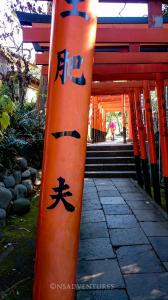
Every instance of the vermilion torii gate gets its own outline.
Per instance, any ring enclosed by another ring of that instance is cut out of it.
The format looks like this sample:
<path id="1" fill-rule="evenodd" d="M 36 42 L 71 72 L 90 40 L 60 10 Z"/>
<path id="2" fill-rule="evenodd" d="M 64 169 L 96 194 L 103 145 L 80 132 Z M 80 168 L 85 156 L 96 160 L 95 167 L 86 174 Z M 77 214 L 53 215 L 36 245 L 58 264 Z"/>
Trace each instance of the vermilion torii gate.
<path id="1" fill-rule="evenodd" d="M 160 188 L 158 175 L 156 149 L 150 95 L 150 91 L 156 89 L 158 100 L 158 114 L 161 152 L 162 156 L 162 171 L 165 183 L 167 210 L 168 208 L 168 135 L 166 119 L 166 109 L 164 93 L 164 86 L 168 77 L 168 19 L 162 17 L 162 3 L 168 3 L 168 1 L 123 1 L 132 3 L 148 3 L 148 18 L 98 18 L 96 31 L 96 21 L 93 11 L 97 2 L 92 0 L 60 0 L 54 0 L 52 23 L 50 16 L 40 16 L 18 13 L 20 21 L 23 26 L 23 42 L 33 42 L 37 52 L 36 63 L 43 65 L 42 72 L 44 76 L 49 75 L 46 130 L 43 169 L 43 180 L 42 184 L 38 231 L 34 295 L 34 300 L 53 299 L 74 299 L 74 292 L 73 288 L 62 291 L 58 289 L 52 290 L 51 283 L 74 285 L 75 281 L 80 218 L 85 159 L 89 102 L 91 94 L 92 114 L 92 127 L 94 134 L 99 131 L 99 137 L 95 136 L 95 141 L 102 139 L 105 129 L 105 111 L 114 108 L 111 104 L 115 103 L 115 109 L 121 106 L 122 101 L 126 96 L 126 108 L 130 110 L 134 152 L 137 171 L 137 179 L 140 185 L 145 187 L 146 191 L 151 195 L 151 182 L 153 187 L 155 200 L 160 204 Z M 147 157 L 146 141 L 148 141 L 149 149 L 149 162 Z M 102 0 L 99 2 L 122 2 L 122 1 Z M 144 105 L 144 115 L 142 111 L 142 101 Z M 151 180 L 149 170 L 149 163 L 151 167 Z M 105 101 L 105 94 L 110 100 Z M 121 100 L 113 100 L 119 96 Z"/>

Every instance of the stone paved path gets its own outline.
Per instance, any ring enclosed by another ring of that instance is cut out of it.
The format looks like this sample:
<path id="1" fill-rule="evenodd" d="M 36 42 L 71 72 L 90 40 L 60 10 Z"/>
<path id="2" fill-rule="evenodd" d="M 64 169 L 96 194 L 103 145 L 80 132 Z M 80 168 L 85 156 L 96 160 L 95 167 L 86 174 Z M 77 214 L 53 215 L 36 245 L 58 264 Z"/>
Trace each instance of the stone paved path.
<path id="1" fill-rule="evenodd" d="M 141 191 L 131 179 L 85 179 L 81 228 L 77 282 L 77 300 L 163 300 L 168 299 L 168 219 L 153 203 L 144 192 Z"/>

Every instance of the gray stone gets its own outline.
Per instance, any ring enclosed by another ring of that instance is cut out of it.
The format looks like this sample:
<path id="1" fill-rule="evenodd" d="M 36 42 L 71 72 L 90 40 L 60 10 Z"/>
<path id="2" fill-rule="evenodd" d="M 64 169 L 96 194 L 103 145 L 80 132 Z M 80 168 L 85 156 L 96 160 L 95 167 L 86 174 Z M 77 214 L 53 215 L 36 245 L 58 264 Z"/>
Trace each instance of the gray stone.
<path id="1" fill-rule="evenodd" d="M 146 200 L 146 196 L 143 194 L 139 192 L 140 193 L 121 193 L 124 199 L 127 200 Z"/>
<path id="2" fill-rule="evenodd" d="M 116 197 L 120 197 L 120 193 L 116 190 L 117 191 L 113 190 L 115 191 L 112 190 L 108 190 L 110 191 L 99 191 L 98 193 L 100 197 L 111 197 L 109 196 Z"/>
<path id="3" fill-rule="evenodd" d="M 80 229 L 80 239 L 98 238 L 104 238 L 109 236 L 108 234 L 106 222 L 101 222 L 97 223 L 87 223 L 81 224 Z"/>
<path id="4" fill-rule="evenodd" d="M 130 207 L 133 210 L 149 210 L 153 209 L 153 206 L 152 202 L 148 201 L 131 200 L 126 200 L 126 202 Z"/>
<path id="5" fill-rule="evenodd" d="M 149 238 L 152 245 L 157 254 L 161 261 L 168 261 L 168 237 L 151 237 Z"/>
<path id="6" fill-rule="evenodd" d="M 113 229 L 109 230 L 110 234 L 111 241 L 114 246 L 130 245 L 134 245 L 149 244 L 149 242 L 142 230 L 138 227 L 137 228 L 123 229 Z"/>
<path id="7" fill-rule="evenodd" d="M 22 178 L 23 180 L 28 179 L 31 177 L 31 174 L 29 170 L 27 170 L 22 173 Z"/>
<path id="8" fill-rule="evenodd" d="M 99 200 L 97 199 L 95 199 L 94 202 L 92 201 L 93 202 L 89 201 L 83 201 L 82 206 L 82 210 L 83 212 L 86 211 L 97 209 L 98 209 L 98 210 L 102 208 Z"/>
<path id="9" fill-rule="evenodd" d="M 87 201 L 92 200 L 90 201 L 94 200 L 93 201 L 96 199 L 99 200 L 98 195 L 97 193 L 88 193 L 86 194 L 87 193 L 83 194 L 83 198 L 84 202 L 86 199 Z"/>
<path id="10" fill-rule="evenodd" d="M 28 170 L 30 171 L 31 177 L 36 177 L 37 173 L 37 169 L 31 167 L 30 166 Z"/>
<path id="11" fill-rule="evenodd" d="M 130 298 L 130 300 L 167 300 L 168 298 L 168 272 L 164 273 L 160 273 L 144 274 L 137 274 L 125 275 L 125 279 L 127 287 L 128 294 Z"/>
<path id="12" fill-rule="evenodd" d="M 112 204 L 114 205 L 103 205 L 103 209 L 105 214 L 108 215 L 121 215 L 132 214 L 132 213 L 128 206 L 126 205 L 118 205 Z"/>
<path id="13" fill-rule="evenodd" d="M 141 222 L 140 224 L 142 228 L 147 236 L 168 236 L 168 222 Z"/>
<path id="14" fill-rule="evenodd" d="M 79 250 L 79 260 L 92 260 L 101 259 L 114 258 L 115 256 L 112 247 L 110 243 L 110 239 L 108 238 L 97 238 L 93 239 L 88 239 L 82 240 L 80 241 Z"/>
<path id="15" fill-rule="evenodd" d="M 126 292 L 123 290 L 104 290 L 91 291 L 87 290 L 89 291 L 78 291 L 77 294 L 77 300 L 128 300 L 128 298 Z M 101 288 L 103 289 L 103 287 Z M 108 286 L 107 287 L 108 289 Z"/>
<path id="16" fill-rule="evenodd" d="M 5 209 L 7 209 L 9 205 L 11 200 L 12 200 L 12 193 L 10 192 L 11 191 L 3 187 L 0 187 L 0 208 L 7 210 Z"/>
<path id="17" fill-rule="evenodd" d="M 2 182 L 0 182 L 0 187 L 5 187 L 5 184 Z"/>
<path id="18" fill-rule="evenodd" d="M 135 187 L 133 186 L 123 186 L 125 187 L 121 186 L 123 187 L 117 186 L 118 190 L 119 188 L 120 193 L 124 194 L 125 193 L 137 193 L 138 191 L 139 190 Z"/>
<path id="19" fill-rule="evenodd" d="M 16 160 L 18 166 L 20 170 L 25 171 L 27 169 L 28 165 L 27 160 L 25 158 L 21 157 L 17 157 Z"/>
<path id="20" fill-rule="evenodd" d="M 164 272 L 164 269 L 157 257 L 155 253 L 150 245 L 137 245 L 135 246 L 128 246 L 120 247 L 116 252 L 120 266 L 121 269 L 123 274 L 140 273 L 149 273 L 160 272 Z"/>
<path id="21" fill-rule="evenodd" d="M 14 176 L 10 175 L 11 176 L 5 176 L 3 179 L 4 183 L 6 188 L 13 188 L 15 185 L 15 180 Z"/>
<path id="22" fill-rule="evenodd" d="M 12 197 L 12 201 L 16 200 L 17 196 L 16 192 L 14 188 L 9 188 L 10 192 L 11 190 Z"/>
<path id="23" fill-rule="evenodd" d="M 84 289 L 88 289 L 87 285 L 89 284 L 90 285 L 90 289 L 95 289 L 96 287 L 95 285 L 99 286 L 103 285 L 108 286 L 108 289 L 121 288 L 125 288 L 124 282 L 117 262 L 115 259 L 109 259 L 105 260 L 85 261 L 80 261 L 78 267 L 77 283 L 81 285 Z"/>
<path id="24" fill-rule="evenodd" d="M 83 194 L 92 193 L 97 193 L 97 191 L 95 187 L 85 187 L 83 192 L 85 193 Z"/>
<path id="25" fill-rule="evenodd" d="M 24 198 L 20 198 L 18 199 L 15 201 L 14 201 L 13 205 L 13 209 L 16 214 L 23 214 L 29 211 L 30 207 L 30 201 L 28 199 Z"/>
<path id="26" fill-rule="evenodd" d="M 108 186 L 104 185 L 103 186 L 101 185 L 99 186 L 97 186 L 97 190 L 100 192 L 101 191 L 112 191 L 117 190 L 115 186 L 111 185 L 106 185 Z"/>
<path id="27" fill-rule="evenodd" d="M 21 184 L 17 184 L 15 187 L 15 191 L 16 191 L 17 198 L 21 198 L 27 196 L 27 189 L 25 185 Z"/>
<path id="28" fill-rule="evenodd" d="M 121 204 L 126 204 L 126 203 L 123 199 L 122 197 L 100 197 L 100 201 L 103 205 L 110 204 L 118 204 L 116 205 Z"/>
<path id="29" fill-rule="evenodd" d="M 22 175 L 21 171 L 14 171 L 13 175 L 15 179 L 16 184 L 20 184 L 21 183 Z"/>
<path id="30" fill-rule="evenodd" d="M 30 196 L 32 194 L 33 190 L 33 185 L 31 180 L 29 179 L 27 179 L 25 180 L 22 181 L 23 186 L 24 184 L 27 189 L 27 192 Z"/>
<path id="31" fill-rule="evenodd" d="M 98 179 L 94 179 L 95 184 L 96 186 L 103 185 L 111 185 L 109 184 L 113 185 L 111 180 L 109 179 L 104 179 L 96 178 Z"/>
<path id="32" fill-rule="evenodd" d="M 159 212 L 155 210 L 157 209 L 152 209 L 154 210 L 134 210 L 134 214 L 135 214 L 137 219 L 140 221 L 165 221 L 165 220 L 164 216 Z"/>
<path id="33" fill-rule="evenodd" d="M 108 228 L 131 228 L 138 227 L 139 225 L 136 219 L 133 215 L 108 215 L 106 216 Z"/>
<path id="34" fill-rule="evenodd" d="M 96 210 L 92 211 L 88 211 L 82 212 L 82 216 L 81 221 L 82 223 L 95 222 L 101 222 L 105 221 L 105 217 L 103 211 L 104 210 Z"/>
<path id="35" fill-rule="evenodd" d="M 5 226 L 6 222 L 6 211 L 5 210 L 0 208 L 0 227 L 1 227 Z"/>

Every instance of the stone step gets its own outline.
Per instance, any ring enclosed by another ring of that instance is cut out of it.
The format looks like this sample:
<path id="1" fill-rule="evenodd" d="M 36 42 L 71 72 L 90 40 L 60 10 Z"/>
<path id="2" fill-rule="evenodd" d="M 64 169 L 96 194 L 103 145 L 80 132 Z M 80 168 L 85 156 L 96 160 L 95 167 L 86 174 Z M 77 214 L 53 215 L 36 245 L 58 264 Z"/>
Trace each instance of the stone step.
<path id="1" fill-rule="evenodd" d="M 119 151 L 122 150 L 120 151 L 125 150 L 133 150 L 133 146 L 129 144 L 130 145 L 125 144 L 127 145 L 113 145 L 115 146 L 108 145 L 110 146 L 106 145 L 97 145 L 93 144 L 95 145 L 88 145 L 87 147 L 87 151 L 117 151 L 115 150 Z"/>
<path id="2" fill-rule="evenodd" d="M 130 156 L 133 156 L 133 151 L 131 150 L 127 150 L 117 151 L 119 150 L 115 151 L 114 150 L 112 151 L 87 151 L 87 157 L 115 157 L 119 156 L 123 157 L 128 156 L 126 157 Z"/>
<path id="3" fill-rule="evenodd" d="M 106 164 L 119 164 L 126 163 L 124 164 L 129 163 L 127 164 L 131 163 L 134 164 L 135 160 L 134 162 L 134 158 L 133 156 L 129 157 L 131 156 L 127 157 L 87 157 L 86 160 L 86 164 L 98 164 L 96 163 L 101 164 L 101 163 Z"/>
<path id="4" fill-rule="evenodd" d="M 135 164 L 103 164 L 105 163 L 101 164 L 100 163 L 98 164 L 86 164 L 85 169 L 87 171 L 135 171 Z"/>
<path id="5" fill-rule="evenodd" d="M 131 178 L 135 179 L 136 177 L 136 172 L 132 171 L 121 171 L 123 172 L 119 171 L 85 171 L 85 178 Z"/>

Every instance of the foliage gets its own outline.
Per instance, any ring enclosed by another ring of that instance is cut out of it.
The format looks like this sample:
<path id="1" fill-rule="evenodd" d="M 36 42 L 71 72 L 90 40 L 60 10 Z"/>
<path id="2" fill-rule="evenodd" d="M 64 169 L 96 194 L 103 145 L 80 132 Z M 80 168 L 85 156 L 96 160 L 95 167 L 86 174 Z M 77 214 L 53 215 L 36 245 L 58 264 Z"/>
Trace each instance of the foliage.
<path id="1" fill-rule="evenodd" d="M 0 161 L 6 168 L 12 169 L 15 165 L 15 157 L 19 156 L 23 156 L 28 159 L 29 163 L 36 167 L 41 167 L 42 154 L 43 148 L 44 123 L 45 119 L 44 113 L 41 114 L 31 105 L 26 104 L 22 107 L 18 105 L 14 114 L 12 114 L 10 127 L 7 128 L 4 133 L 3 138 L 0 144 Z"/>
<path id="2" fill-rule="evenodd" d="M 6 84 L 2 84 L 0 88 L 0 134 L 1 138 L 3 136 L 3 132 L 10 124 L 10 119 L 11 115 L 14 113 L 16 106 L 15 108 L 15 103 L 12 101 L 10 96 L 9 89 Z"/>

